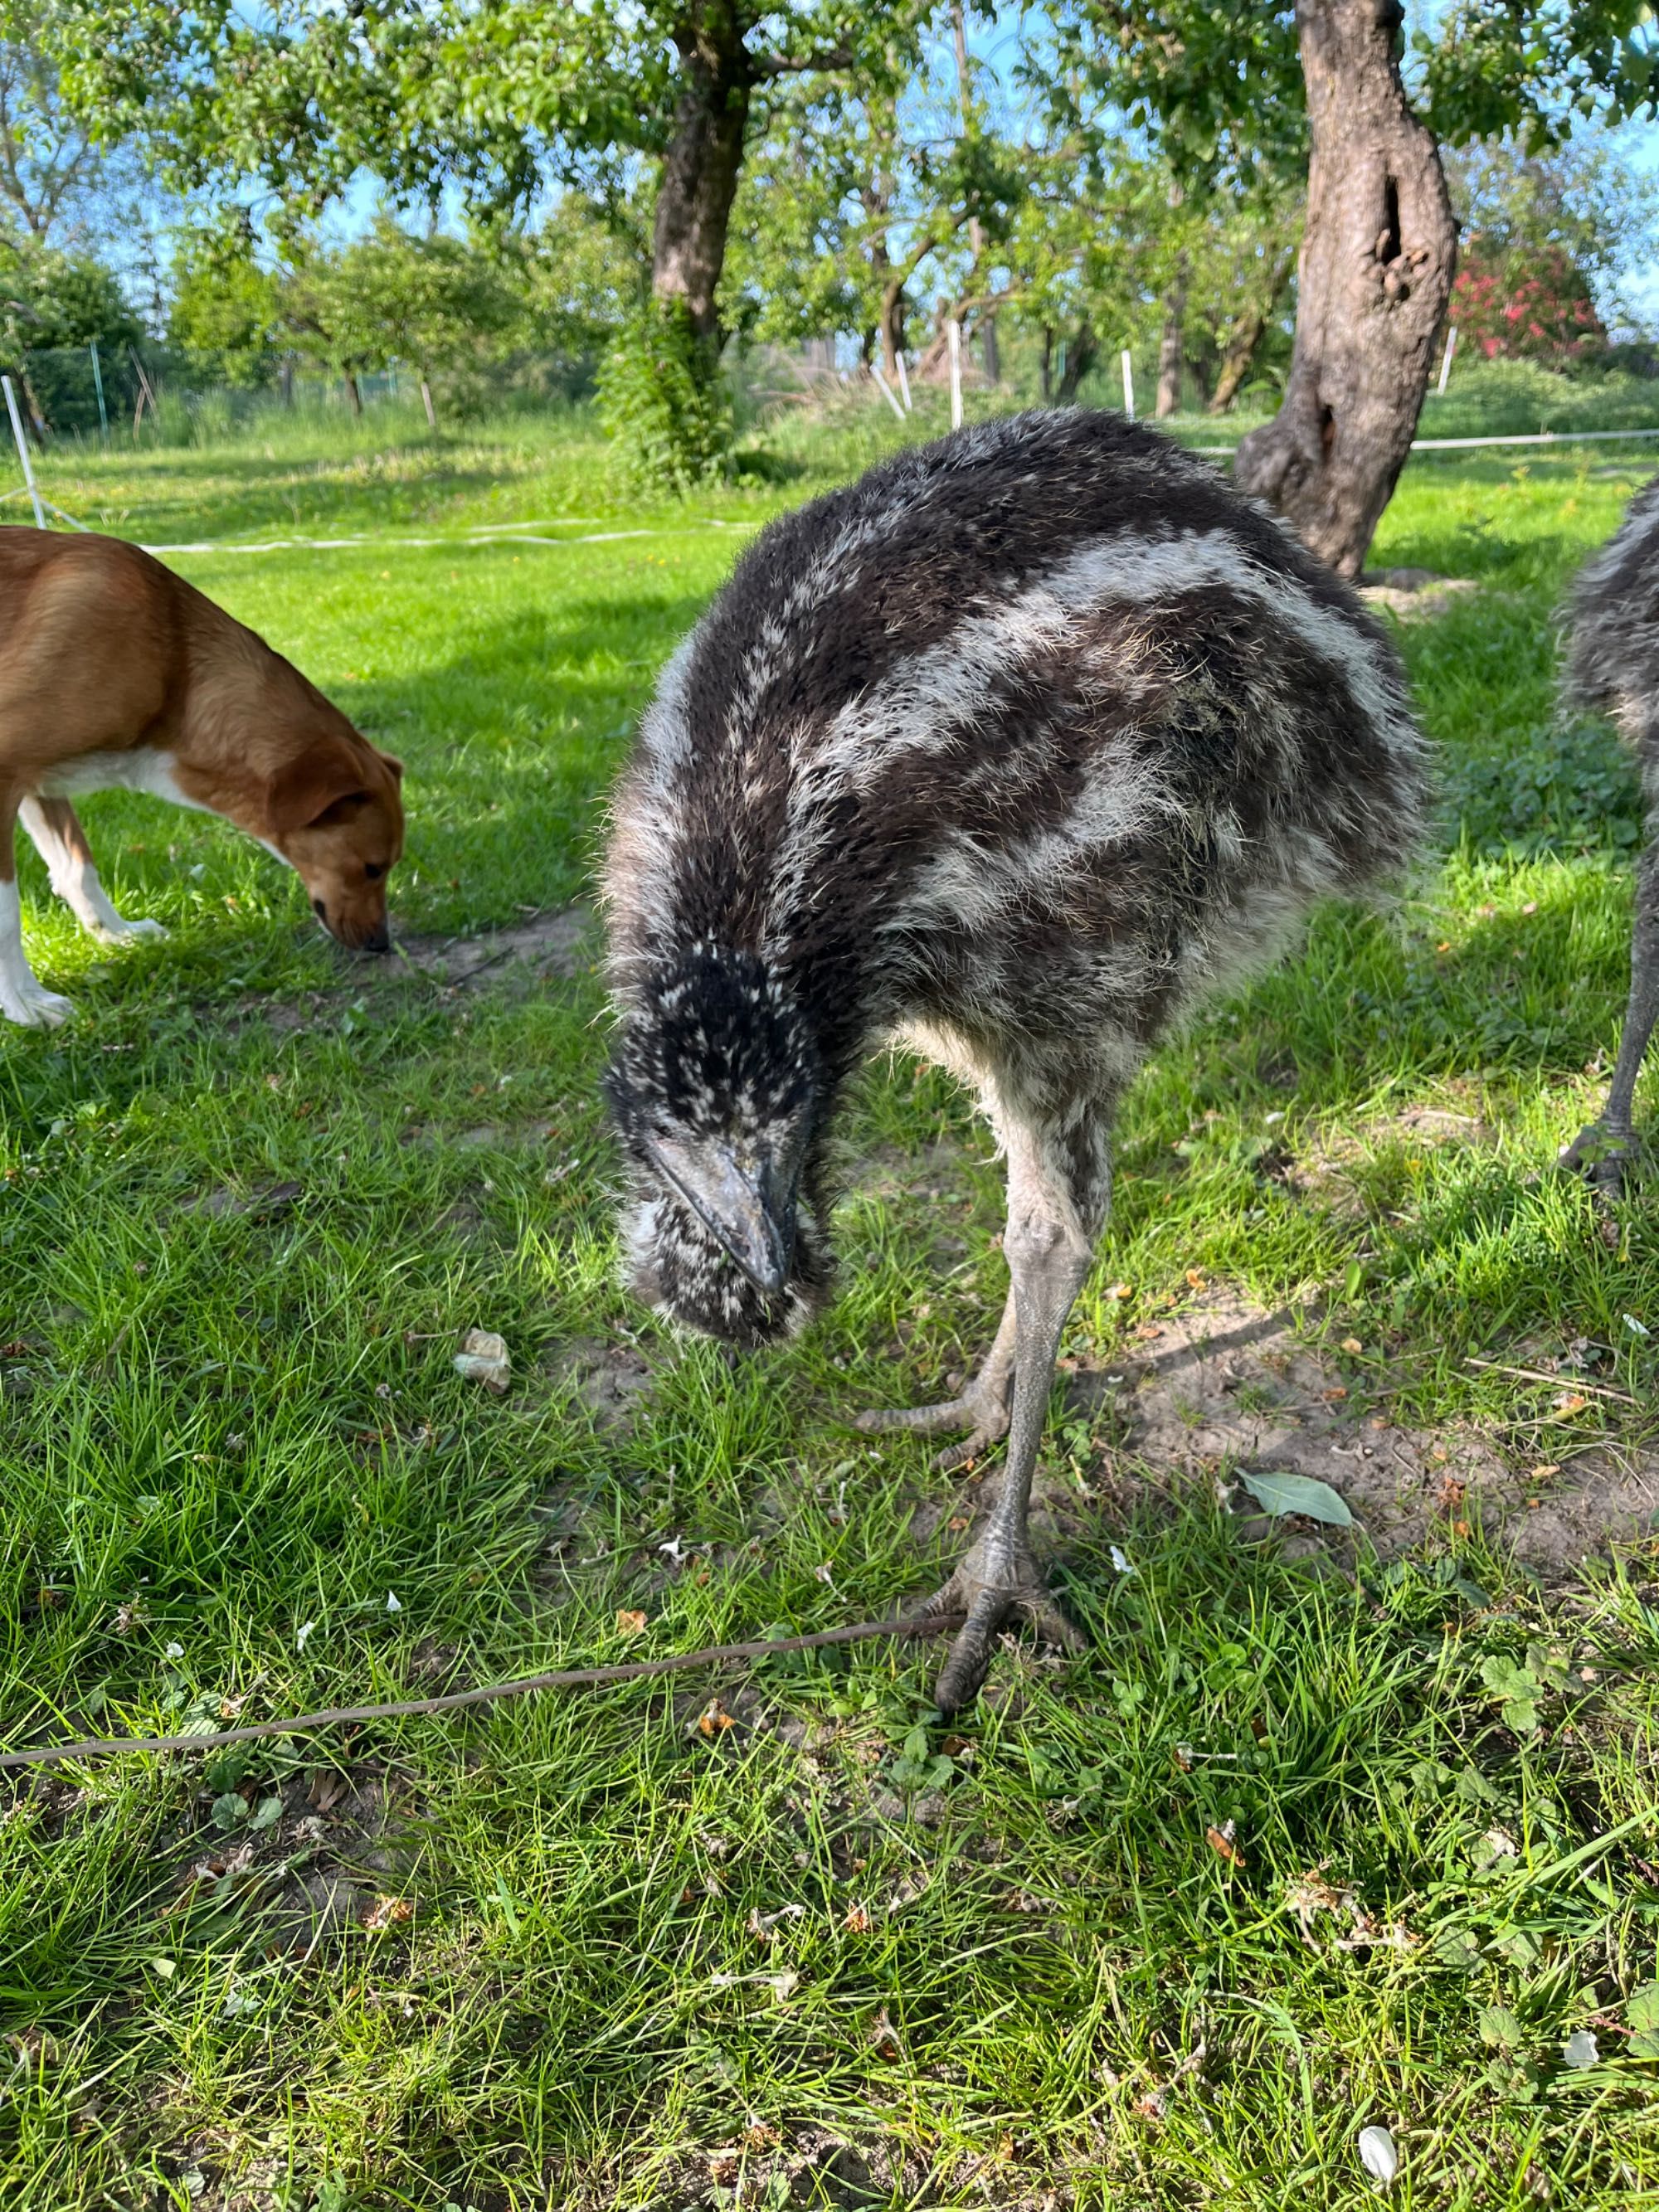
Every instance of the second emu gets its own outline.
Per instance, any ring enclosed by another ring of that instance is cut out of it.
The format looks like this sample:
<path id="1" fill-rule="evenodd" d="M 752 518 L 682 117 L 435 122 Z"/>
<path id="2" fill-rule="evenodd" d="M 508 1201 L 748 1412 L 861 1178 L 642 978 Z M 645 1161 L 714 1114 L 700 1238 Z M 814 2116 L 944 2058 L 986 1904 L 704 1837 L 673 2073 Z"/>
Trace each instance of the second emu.
<path id="1" fill-rule="evenodd" d="M 1637 753 L 1646 806 L 1648 841 L 1637 868 L 1630 991 L 1617 1060 L 1602 1113 L 1563 1153 L 1563 1164 L 1580 1171 L 1606 1196 L 1620 1195 L 1638 1151 L 1632 1118 L 1635 1088 L 1659 1011 L 1659 479 L 1653 480 L 1632 500 L 1618 532 L 1582 568 L 1573 593 L 1566 686 L 1576 701 L 1607 712 Z"/>
<path id="2" fill-rule="evenodd" d="M 608 1093 L 635 1183 L 625 1237 L 636 1289 L 679 1322 L 747 1346 L 785 1335 L 828 1295 L 828 1142 L 839 1092 L 862 1056 L 899 1037 L 973 1086 L 1007 1158 L 1007 1306 L 986 1361 L 961 1395 L 939 1407 L 864 1416 L 865 1427 L 970 1431 L 968 1451 L 1009 1438 L 1001 1486 L 969 1549 L 931 1605 L 966 1617 L 938 1681 L 942 1711 L 971 1700 L 1011 1615 L 1073 1647 L 1077 1636 L 1048 1595 L 1027 1539 L 1027 1507 L 1062 1329 L 1108 1217 L 1113 1113 L 1146 1055 L 1196 1001 L 1270 958 L 1316 900 L 1370 893 L 1401 866 L 1420 831 L 1425 756 L 1395 652 L 1354 594 L 1203 462 L 1115 416 L 1070 410 L 1012 417 L 906 453 L 768 527 L 665 671 L 617 796 L 605 881 L 618 1030 Z"/>

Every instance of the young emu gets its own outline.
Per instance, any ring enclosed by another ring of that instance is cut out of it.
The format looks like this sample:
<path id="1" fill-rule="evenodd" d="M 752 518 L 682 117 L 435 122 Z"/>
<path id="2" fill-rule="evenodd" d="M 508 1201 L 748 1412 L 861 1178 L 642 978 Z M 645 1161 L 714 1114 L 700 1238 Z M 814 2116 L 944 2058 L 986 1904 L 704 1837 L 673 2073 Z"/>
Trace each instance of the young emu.
<path id="1" fill-rule="evenodd" d="M 665 672 L 617 800 L 606 885 L 619 1029 L 608 1093 L 635 1181 L 628 1240 L 635 1287 L 679 1321 L 748 1346 L 804 1322 L 828 1291 L 826 1135 L 847 1073 L 877 1042 L 898 1036 L 975 1086 L 1008 1158 L 1008 1303 L 988 1358 L 959 1399 L 921 1411 L 865 1415 L 866 1428 L 972 1431 L 967 1453 L 1008 1435 L 1007 1468 L 982 1531 L 933 1606 L 967 1615 L 937 1686 L 944 1711 L 971 1699 L 1011 1613 L 1073 1647 L 1078 1639 L 1044 1592 L 1027 1540 L 1027 1504 L 1061 1332 L 1108 1214 L 1113 1109 L 1147 1052 L 1196 999 L 1268 956 L 1314 900 L 1371 889 L 1412 848 L 1423 805 L 1423 752 L 1394 653 L 1351 592 L 1201 461 L 1115 416 L 1067 410 L 1006 419 L 905 453 L 768 528 Z"/>
<path id="2" fill-rule="evenodd" d="M 1563 1164 L 1581 1171 L 1601 1192 L 1615 1197 L 1621 1190 L 1638 1150 L 1632 1120 L 1634 1091 L 1659 1009 L 1659 850 L 1651 841 L 1659 826 L 1659 482 L 1657 477 L 1635 496 L 1617 533 L 1581 570 L 1573 594 L 1566 687 L 1582 703 L 1607 712 L 1638 753 L 1647 807 L 1648 844 L 1638 863 L 1630 991 L 1620 1050 L 1603 1112 L 1562 1155 Z"/>

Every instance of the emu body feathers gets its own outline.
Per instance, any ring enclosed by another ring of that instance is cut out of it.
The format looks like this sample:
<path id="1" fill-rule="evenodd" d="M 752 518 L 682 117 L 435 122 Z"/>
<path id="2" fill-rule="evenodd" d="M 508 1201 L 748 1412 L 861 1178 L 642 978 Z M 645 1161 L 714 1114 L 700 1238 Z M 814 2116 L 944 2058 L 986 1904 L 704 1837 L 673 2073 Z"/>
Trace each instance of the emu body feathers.
<path id="1" fill-rule="evenodd" d="M 1563 1154 L 1563 1164 L 1583 1173 L 1605 1195 L 1621 1193 L 1638 1147 L 1632 1118 L 1635 1087 L 1659 1012 L 1659 477 L 1633 498 L 1618 532 L 1582 568 L 1573 592 L 1566 688 L 1579 702 L 1608 713 L 1636 752 L 1645 799 L 1648 842 L 1638 864 L 1633 919 L 1631 987 L 1617 1060 L 1602 1113 Z"/>
<path id="2" fill-rule="evenodd" d="M 1009 1305 L 987 1364 L 959 1401 L 879 1425 L 972 1427 L 975 1444 L 1010 1435 L 1000 1499 L 939 1602 L 970 1613 L 939 1686 L 946 1711 L 972 1696 L 1010 1611 L 1070 1637 L 1042 1589 L 1025 1538 L 1025 1508 L 1062 1326 L 1108 1214 L 1114 1104 L 1152 1047 L 1195 1000 L 1269 957 L 1319 897 L 1368 893 L 1404 861 L 1419 832 L 1424 752 L 1394 652 L 1352 593 L 1202 462 L 1115 416 L 1045 411 L 968 430 L 899 457 L 768 528 L 665 672 L 617 797 L 605 881 L 618 1036 L 609 1092 L 634 1178 L 628 1245 L 641 1291 L 690 1325 L 756 1345 L 800 1322 L 827 1293 L 825 1142 L 839 1087 L 862 1054 L 899 1033 L 974 1086 L 1009 1158 Z"/>

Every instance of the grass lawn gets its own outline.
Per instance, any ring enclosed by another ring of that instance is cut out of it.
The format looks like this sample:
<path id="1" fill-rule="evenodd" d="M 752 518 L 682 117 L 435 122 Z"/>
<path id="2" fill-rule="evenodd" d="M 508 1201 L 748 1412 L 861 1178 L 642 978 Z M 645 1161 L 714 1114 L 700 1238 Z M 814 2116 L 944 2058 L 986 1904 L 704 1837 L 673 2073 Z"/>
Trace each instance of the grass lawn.
<path id="1" fill-rule="evenodd" d="M 1624 997 L 1636 785 L 1606 733 L 1555 724 L 1553 609 L 1646 470 L 1638 448 L 1414 462 L 1374 556 L 1474 583 L 1401 628 L 1445 774 L 1443 849 L 1395 916 L 1322 915 L 1301 955 L 1158 1060 L 1123 1116 L 1116 1218 L 1073 1323 L 1042 1486 L 1058 1590 L 1091 1640 L 1077 1662 L 1005 1651 L 981 1707 L 948 1735 L 927 1727 L 934 1650 L 886 1646 L 185 1759 L 145 1756 L 5 1779 L 0 1808 L 0 2195 L 8 2212 L 716 2206 L 1352 2207 L 1372 2201 L 1358 2130 L 1388 2126 L 1401 2158 L 1391 2203 L 1419 2209 L 1659 2206 L 1659 1556 L 1638 1505 L 1659 1331 L 1659 1248 L 1649 1194 L 1604 1217 L 1549 1164 L 1599 1098 Z M 0 1034 L 0 1682 L 4 1741 L 218 1723 L 867 1617 L 940 1580 L 976 1493 L 910 1443 L 855 1438 L 850 1410 L 926 1394 L 981 1348 L 1002 1299 L 998 1173 L 949 1085 L 905 1060 L 871 1070 L 848 1118 L 841 1301 L 803 1344 L 758 1364 L 670 1341 L 614 1285 L 599 991 L 588 959 L 444 982 L 444 939 L 525 923 L 586 897 L 605 789 L 657 669 L 758 522 L 882 445 L 876 422 L 778 441 L 789 469 L 678 510 L 626 506 L 592 441 L 504 429 L 446 445 L 132 455 L 48 463 L 43 489 L 82 519 L 157 544 L 222 544 L 167 557 L 295 659 L 410 768 L 410 839 L 392 906 L 418 957 L 360 968 L 319 938 L 296 880 L 223 824 L 113 794 L 84 810 L 116 902 L 169 925 L 169 943 L 112 954 L 86 944 L 22 861 L 34 964 L 82 1012 L 64 1032 Z M 1243 1519 L 1231 1468 L 1250 1419 L 1326 1454 L 1382 1547 L 1324 1547 Z M 503 1333 L 514 1381 L 498 1399 L 453 1371 L 460 1331 Z M 1571 1502 L 1590 1472 L 1627 1539 L 1609 1559 Z M 1515 1557 L 1496 1523 L 1505 1499 L 1566 1535 Z M 237 551 L 278 535 L 356 541 Z"/>

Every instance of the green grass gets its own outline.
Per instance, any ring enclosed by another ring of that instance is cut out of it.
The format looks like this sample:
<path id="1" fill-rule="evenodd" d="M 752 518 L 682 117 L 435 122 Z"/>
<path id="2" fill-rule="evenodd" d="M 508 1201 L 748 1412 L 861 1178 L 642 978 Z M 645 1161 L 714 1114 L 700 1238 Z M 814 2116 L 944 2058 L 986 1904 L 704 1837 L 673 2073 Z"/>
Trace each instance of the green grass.
<path id="1" fill-rule="evenodd" d="M 1091 1648 L 1063 1670 L 1023 1653 L 954 1736 L 927 1731 L 929 1654 L 876 1646 L 726 1678 L 531 1702 L 190 1761 L 142 1757 L 22 1780 L 0 1799 L 0 2200 L 9 2211 L 799 2204 L 1352 2207 L 1371 2201 L 1356 2132 L 1389 2124 L 1403 2160 L 1394 2202 L 1419 2209 L 1659 2206 L 1659 2104 L 1628 2002 L 1656 1978 L 1659 1607 L 1651 1545 L 1548 1591 L 1449 1521 L 1418 1557 L 1348 1582 L 1239 1539 L 1212 1486 L 1111 1458 L 1109 1424 L 1069 1419 L 1049 1459 L 1079 1495 L 1057 1580 Z M 926 1391 L 987 1335 L 1001 1295 L 995 1170 L 950 1086 L 906 1061 L 872 1070 L 848 1121 L 848 1154 L 895 1170 L 844 1204 L 841 1303 L 800 1346 L 743 1366 L 667 1339 L 615 1288 L 595 981 L 445 995 L 418 975 L 367 977 L 318 940 L 296 883 L 216 822 L 111 795 L 85 811 L 117 902 L 167 921 L 171 943 L 112 956 L 86 946 L 23 864 L 36 967 L 82 1007 L 70 1030 L 0 1037 L 0 1623 L 6 1741 L 264 1715 L 866 1616 L 939 1578 L 957 1492 L 915 1446 L 854 1439 L 848 1409 Z M 1262 1305 L 1303 1300 L 1314 1340 L 1363 1341 L 1355 1395 L 1422 1427 L 1475 1426 L 1517 1465 L 1565 1456 L 1546 1394 L 1468 1360 L 1534 1365 L 1583 1336 L 1615 1347 L 1603 1379 L 1650 1401 L 1659 1273 L 1650 1199 L 1604 1222 L 1547 1164 L 1596 1099 L 1624 994 L 1635 784 L 1604 735 L 1556 724 L 1552 617 L 1574 562 L 1612 529 L 1642 465 L 1594 449 L 1413 463 L 1376 553 L 1482 586 L 1402 635 L 1445 769 L 1443 851 L 1392 919 L 1323 915 L 1300 956 L 1159 1058 L 1124 1115 L 1117 1216 L 1066 1351 L 1106 1364 L 1202 1275 Z M 596 445 L 508 425 L 438 448 L 70 458 L 44 484 L 71 512 L 155 542 L 370 532 L 368 544 L 175 556 L 178 568 L 269 635 L 410 764 L 411 841 L 393 903 L 405 929 L 473 931 L 586 895 L 606 784 L 657 667 L 732 562 L 738 530 L 885 446 L 876 415 L 775 437 L 788 481 L 726 489 L 686 511 L 623 508 Z M 1299 1934 L 1285 1893 L 1319 1868 L 1417 1941 L 1340 1950 L 1346 1909 Z M 598 1420 L 571 1368 L 611 1352 L 651 1377 L 630 1425 Z M 515 1382 L 497 1401 L 452 1372 L 459 1331 L 501 1329 Z M 1426 1146 L 1401 1119 L 1425 1103 L 1480 1113 L 1492 1144 Z M 1346 1146 L 1340 1191 L 1263 1172 L 1269 1145 L 1304 1158 Z M 569 544 L 478 544 L 473 525 L 564 517 Z M 329 1925 L 300 1933 L 293 1884 L 351 1880 Z M 1593 2024 L 1600 2062 L 1565 2067 L 1564 2039 Z M 697 1728 L 716 1689 L 737 1724 Z M 1206 1840 L 1232 1820 L 1242 1866 Z"/>

